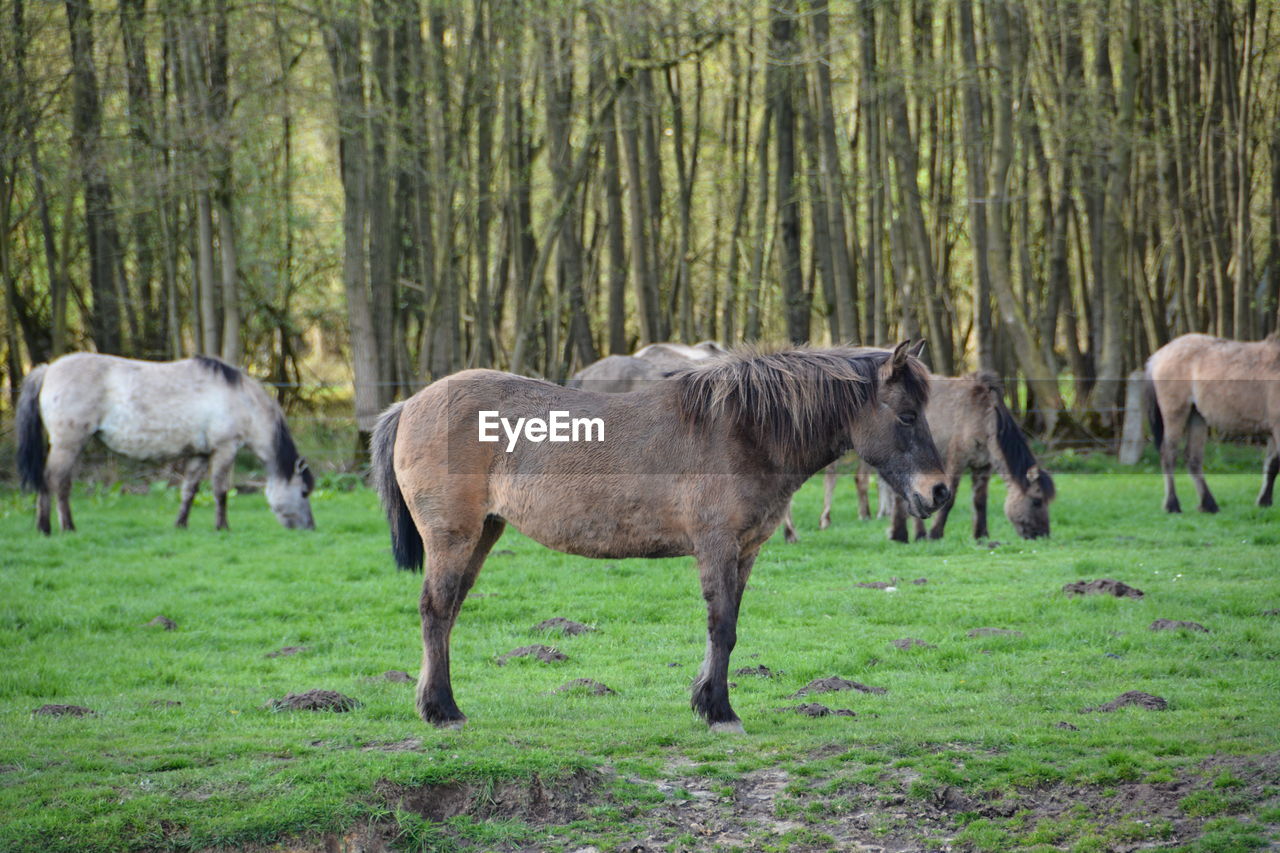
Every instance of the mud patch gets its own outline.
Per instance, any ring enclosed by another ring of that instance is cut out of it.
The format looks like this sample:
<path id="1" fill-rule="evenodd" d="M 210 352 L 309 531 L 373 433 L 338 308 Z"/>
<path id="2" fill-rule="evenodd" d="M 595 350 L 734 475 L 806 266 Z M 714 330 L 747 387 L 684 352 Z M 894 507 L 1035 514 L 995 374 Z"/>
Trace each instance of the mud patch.
<path id="1" fill-rule="evenodd" d="M 887 694 L 887 689 L 882 687 L 870 686 L 836 676 L 825 678 L 815 679 L 788 698 L 800 698 L 811 694 L 853 690 L 864 693 L 873 694 Z"/>
<path id="2" fill-rule="evenodd" d="M 75 717 L 96 716 L 97 712 L 87 707 L 69 704 L 47 704 L 33 710 L 31 713 L 36 716 L 48 716 L 52 717 L 71 716 Z"/>
<path id="3" fill-rule="evenodd" d="M 850 709 L 833 709 L 819 703 L 805 703 L 798 705 L 774 709 L 778 712 L 789 712 L 811 717 L 839 716 L 848 717 L 857 717 L 856 713 Z"/>
<path id="4" fill-rule="evenodd" d="M 299 654 L 309 651 L 309 647 L 293 646 L 286 646 L 272 652 L 266 653 L 264 657 L 273 658 L 293 656 Z"/>
<path id="5" fill-rule="evenodd" d="M 334 691 L 319 689 L 314 689 L 299 694 L 289 693 L 283 698 L 270 700 L 261 707 L 274 712 L 297 711 L 329 711 L 337 713 L 348 712 L 360 707 L 362 703 L 355 699 Z"/>
<path id="6" fill-rule="evenodd" d="M 509 660 L 524 657 L 533 657 L 544 663 L 554 663 L 568 660 L 567 656 L 556 648 L 544 645 L 528 645 L 511 650 L 498 657 L 495 661 L 497 665 L 502 666 Z"/>
<path id="7" fill-rule="evenodd" d="M 401 810 L 411 812 L 433 822 L 442 822 L 465 814 L 477 820 L 514 819 L 537 825 L 558 826 L 583 818 L 590 807 L 599 804 L 602 798 L 599 792 L 604 778 L 601 772 L 581 770 L 566 777 L 542 779 L 538 774 L 527 780 L 499 782 L 495 784 L 460 782 L 415 786 L 404 785 L 383 779 L 375 784 L 374 794 L 379 804 L 392 811 Z"/>
<path id="8" fill-rule="evenodd" d="M 900 650 L 907 650 L 913 648 L 921 648 L 932 649 L 937 646 L 917 638 L 908 637 L 892 640 L 890 645 Z"/>
<path id="9" fill-rule="evenodd" d="M 567 682 L 559 687 L 549 691 L 546 695 L 565 693 L 575 693 L 598 696 L 615 695 L 616 691 L 599 682 L 586 678 L 578 678 Z"/>
<path id="10" fill-rule="evenodd" d="M 1141 598 L 1145 595 L 1141 590 L 1118 581 L 1111 579 L 1104 578 L 1091 581 L 1081 581 L 1065 584 L 1062 589 L 1068 595 L 1086 595 L 1093 594 L 1112 595 L 1116 597 Z"/>
<path id="11" fill-rule="evenodd" d="M 412 683 L 416 680 L 406 672 L 398 670 L 388 670 L 375 680 L 382 680 L 394 683 Z"/>
<path id="12" fill-rule="evenodd" d="M 742 667 L 732 673 L 737 676 L 754 676 L 766 678 L 774 678 L 780 676 L 783 672 L 774 672 L 764 665 L 750 667 Z"/>
<path id="13" fill-rule="evenodd" d="M 1017 637 L 1019 638 L 1025 636 L 1022 632 L 1015 630 L 992 627 L 979 627 L 966 632 L 968 637 L 973 638 L 988 636 L 1000 636 Z"/>
<path id="14" fill-rule="evenodd" d="M 1146 710 L 1161 711 L 1166 710 L 1168 706 L 1166 699 L 1139 691 L 1128 691 L 1110 702 L 1098 706 L 1082 708 L 1081 713 L 1099 712 L 1103 713 L 1112 712 L 1128 706 L 1138 707 Z"/>
<path id="15" fill-rule="evenodd" d="M 1191 631 L 1209 633 L 1209 629 L 1199 623 L 1191 621 L 1173 620 L 1161 618 L 1156 620 L 1149 626 L 1149 630 L 1155 631 L 1166 630 L 1187 630 Z"/>
<path id="16" fill-rule="evenodd" d="M 552 631 L 557 631 L 565 636 L 572 636 L 595 631 L 595 628 L 563 617 L 553 617 L 539 623 L 532 628 L 530 632 L 537 633 Z"/>
<path id="17" fill-rule="evenodd" d="M 416 751 L 422 748 L 423 742 L 421 737 L 408 737 L 399 741 L 383 743 L 370 743 L 363 746 L 361 750 L 367 752 L 373 751 L 396 752 Z"/>
<path id="18" fill-rule="evenodd" d="M 178 627 L 176 622 L 163 615 L 158 615 L 153 619 L 146 623 L 144 627 L 159 627 L 166 631 L 173 631 Z"/>

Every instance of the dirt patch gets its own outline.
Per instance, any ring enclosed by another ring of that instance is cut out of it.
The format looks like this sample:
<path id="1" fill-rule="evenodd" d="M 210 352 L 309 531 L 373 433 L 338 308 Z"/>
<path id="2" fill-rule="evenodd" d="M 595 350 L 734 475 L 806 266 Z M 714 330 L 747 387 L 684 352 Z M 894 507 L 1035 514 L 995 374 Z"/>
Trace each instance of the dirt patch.
<path id="1" fill-rule="evenodd" d="M 177 626 L 176 622 L 163 615 L 159 615 L 144 625 L 144 627 L 160 627 L 167 631 L 171 631 L 176 630 Z"/>
<path id="2" fill-rule="evenodd" d="M 888 689 L 881 687 L 869 686 L 858 682 L 849 680 L 836 676 L 825 678 L 815 679 L 788 698 L 800 698 L 813 693 L 822 693 L 851 690 L 872 694 L 886 694 Z"/>
<path id="3" fill-rule="evenodd" d="M 330 711 L 339 713 L 352 711 L 362 705 L 359 701 L 335 691 L 314 689 L 299 694 L 289 693 L 281 699 L 270 700 L 261 707 L 267 710 L 278 712 L 303 710 L 308 711 Z"/>
<path id="4" fill-rule="evenodd" d="M 97 712 L 84 706 L 65 704 L 46 704 L 32 711 L 32 715 L 53 717 L 70 716 L 78 717 L 87 716 L 96 716 Z"/>
<path id="5" fill-rule="evenodd" d="M 266 653 L 264 657 L 273 658 L 293 656 L 299 654 L 309 651 L 309 647 L 293 646 L 286 646 L 272 652 Z"/>
<path id="6" fill-rule="evenodd" d="M 1060 721 L 1053 726 L 1058 729 L 1073 731 L 1079 731 L 1078 727 L 1066 721 Z"/>
<path id="7" fill-rule="evenodd" d="M 496 658 L 496 664 L 500 666 L 505 665 L 508 660 L 523 657 L 533 657 L 545 663 L 554 663 L 568 660 L 567 656 L 556 648 L 544 645 L 529 645 L 516 648 Z"/>
<path id="8" fill-rule="evenodd" d="M 988 636 L 997 636 L 1024 637 L 1023 633 L 1015 630 L 992 627 L 979 627 L 966 632 L 968 637 L 973 638 Z"/>
<path id="9" fill-rule="evenodd" d="M 767 666 L 762 665 L 751 667 L 742 667 L 732 673 L 737 676 L 754 676 L 766 678 L 774 678 L 779 676 L 784 673 L 771 671 Z"/>
<path id="10" fill-rule="evenodd" d="M 388 670 L 381 675 L 380 680 L 396 683 L 412 683 L 416 680 L 406 672 L 397 670 Z"/>
<path id="11" fill-rule="evenodd" d="M 552 631 L 557 631 L 566 636 L 572 636 L 595 631 L 596 629 L 587 625 L 561 617 L 554 617 L 543 621 L 534 626 L 530 631 L 537 633 Z"/>
<path id="12" fill-rule="evenodd" d="M 937 646 L 917 638 L 908 637 L 892 640 L 890 645 L 901 650 L 907 650 L 913 648 L 923 648 L 932 649 Z"/>
<path id="13" fill-rule="evenodd" d="M 1164 630 L 1185 630 L 1208 633 L 1209 629 L 1199 623 L 1191 621 L 1173 620 L 1161 618 L 1156 620 L 1149 626 L 1149 630 L 1155 631 Z"/>
<path id="14" fill-rule="evenodd" d="M 360 750 L 368 752 L 373 751 L 395 752 L 416 751 L 422 749 L 423 741 L 421 737 L 408 737 L 399 741 L 383 743 L 370 743 L 363 746 Z"/>
<path id="15" fill-rule="evenodd" d="M 545 695 L 571 692 L 597 696 L 610 695 L 615 695 L 616 691 L 599 682 L 586 678 L 578 678 L 567 682 Z"/>
<path id="16" fill-rule="evenodd" d="M 850 709 L 833 709 L 819 703 L 805 703 L 798 705 L 774 709 L 779 712 L 790 712 L 812 717 L 836 716 L 857 717 L 856 713 Z"/>
<path id="17" fill-rule="evenodd" d="M 1141 598 L 1145 595 L 1141 590 L 1118 581 L 1111 579 L 1104 578 L 1091 581 L 1081 581 L 1065 584 L 1062 589 L 1068 595 L 1082 595 L 1095 594 L 1112 595 L 1116 597 Z"/>
<path id="18" fill-rule="evenodd" d="M 603 798 L 600 791 L 605 775 L 597 771 L 581 770 L 564 777 L 544 779 L 536 773 L 531 779 L 490 784 L 459 781 L 432 785 L 409 786 L 384 780 L 377 781 L 374 791 L 379 804 L 391 810 L 409 811 L 437 823 L 465 814 L 477 820 L 516 819 L 535 825 L 558 826 L 580 819 Z"/>
<path id="19" fill-rule="evenodd" d="M 1147 710 L 1162 711 L 1167 709 L 1168 703 L 1164 698 L 1138 691 L 1128 691 L 1110 702 L 1097 706 L 1084 708 L 1080 713 L 1100 712 L 1104 713 L 1116 711 L 1124 707 L 1133 706 Z"/>

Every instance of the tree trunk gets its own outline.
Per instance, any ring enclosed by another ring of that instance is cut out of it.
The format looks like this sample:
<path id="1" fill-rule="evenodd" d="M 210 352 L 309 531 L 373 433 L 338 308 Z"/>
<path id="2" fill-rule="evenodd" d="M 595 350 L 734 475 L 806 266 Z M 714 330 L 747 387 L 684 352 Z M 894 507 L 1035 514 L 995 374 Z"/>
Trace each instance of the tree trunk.
<path id="1" fill-rule="evenodd" d="M 780 0 L 772 7 L 769 73 L 772 77 L 770 100 L 773 106 L 775 135 L 777 140 L 776 167 L 776 202 L 780 242 L 779 269 L 786 309 L 787 336 L 794 344 L 808 341 L 810 328 L 810 305 L 801 270 L 799 201 L 796 180 L 795 123 L 794 97 L 796 88 L 793 69 L 796 61 L 796 9 L 794 0 Z"/>

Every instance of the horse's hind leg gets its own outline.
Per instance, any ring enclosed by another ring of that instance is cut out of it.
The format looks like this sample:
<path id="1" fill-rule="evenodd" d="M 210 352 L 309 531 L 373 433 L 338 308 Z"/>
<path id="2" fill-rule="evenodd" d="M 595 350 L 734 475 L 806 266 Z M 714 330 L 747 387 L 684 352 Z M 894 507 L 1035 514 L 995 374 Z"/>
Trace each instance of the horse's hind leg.
<path id="1" fill-rule="evenodd" d="M 837 463 L 833 462 L 824 469 L 824 498 L 823 507 L 819 522 L 819 530 L 825 530 L 830 526 L 834 492 L 838 476 Z"/>
<path id="2" fill-rule="evenodd" d="M 189 514 L 194 498 L 198 491 L 199 485 L 208 468 L 209 462 L 208 456 L 195 456 L 187 460 L 184 467 L 184 476 L 182 484 L 182 499 L 179 513 L 175 522 L 176 527 L 185 529 L 188 525 Z"/>
<path id="3" fill-rule="evenodd" d="M 1262 489 L 1257 499 L 1257 506 L 1268 507 L 1272 505 L 1273 489 L 1275 480 L 1280 471 L 1280 429 L 1276 429 L 1268 440 L 1267 449 L 1264 458 Z"/>
<path id="4" fill-rule="evenodd" d="M 1190 412 L 1186 406 L 1166 406 L 1158 400 L 1165 430 L 1159 449 L 1161 465 L 1165 486 L 1164 510 L 1169 513 L 1180 513 L 1181 509 L 1175 486 L 1175 473 L 1177 458 L 1177 448 Z M 1156 395 L 1159 399 L 1159 389 Z"/>
<path id="5" fill-rule="evenodd" d="M 736 643 L 736 624 L 742 595 L 755 558 L 755 552 L 745 557 L 740 555 L 735 543 L 730 542 L 698 554 L 698 562 L 702 591 L 707 604 L 707 643 L 704 661 L 692 691 L 691 707 L 706 720 L 713 731 L 742 733 L 741 721 L 730 705 L 728 694 L 728 667 L 730 655 Z"/>
<path id="6" fill-rule="evenodd" d="M 988 512 L 989 486 L 991 474 L 990 467 L 972 471 L 971 476 L 973 492 L 973 508 L 974 512 L 973 525 L 973 533 L 975 540 L 989 539 Z"/>
<path id="7" fill-rule="evenodd" d="M 444 728 L 461 728 L 466 719 L 456 704 L 451 687 L 449 651 L 450 634 L 466 595 L 473 584 L 488 553 L 503 531 L 506 522 L 492 515 L 485 519 L 480 530 L 471 536 L 456 530 L 436 530 L 423 533 L 426 552 L 423 587 L 419 607 L 422 621 L 423 663 L 417 687 L 417 711 L 424 721 Z"/>
<path id="8" fill-rule="evenodd" d="M 871 518 L 869 502 L 869 493 L 871 470 L 870 466 L 859 458 L 854 474 L 857 493 L 859 520 L 865 521 Z"/>
<path id="9" fill-rule="evenodd" d="M 798 537 L 793 518 L 793 509 L 792 502 L 789 502 L 787 510 L 783 520 L 784 536 L 786 543 L 794 543 L 798 542 Z"/>
<path id="10" fill-rule="evenodd" d="M 1219 508 L 1206 483 L 1203 472 L 1204 451 L 1207 439 L 1207 423 L 1199 413 L 1193 411 L 1187 429 L 1187 444 L 1186 449 L 1188 470 L 1193 480 L 1200 499 L 1199 510 L 1210 514 L 1218 512 Z"/>

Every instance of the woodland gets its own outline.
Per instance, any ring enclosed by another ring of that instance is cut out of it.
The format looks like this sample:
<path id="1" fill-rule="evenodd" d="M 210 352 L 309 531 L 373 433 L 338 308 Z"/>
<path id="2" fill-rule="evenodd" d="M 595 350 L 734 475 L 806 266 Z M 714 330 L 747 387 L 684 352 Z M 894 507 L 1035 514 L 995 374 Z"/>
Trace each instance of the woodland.
<path id="1" fill-rule="evenodd" d="M 367 0 L 0 0 L 0 265 L 5 406 L 32 365 L 84 348 L 155 360 L 211 353 L 273 381 L 295 402 L 323 378 L 338 386 L 362 431 L 391 400 L 464 366 L 489 366 L 559 380 L 600 357 L 662 340 L 886 343 L 925 336 L 936 373 L 992 369 L 1018 388 L 1025 425 L 1040 433 L 1110 429 L 1127 374 L 1173 336 L 1194 331 L 1250 340 L 1275 332 L 1280 292 L 1280 3 L 1269 0 Z"/>

